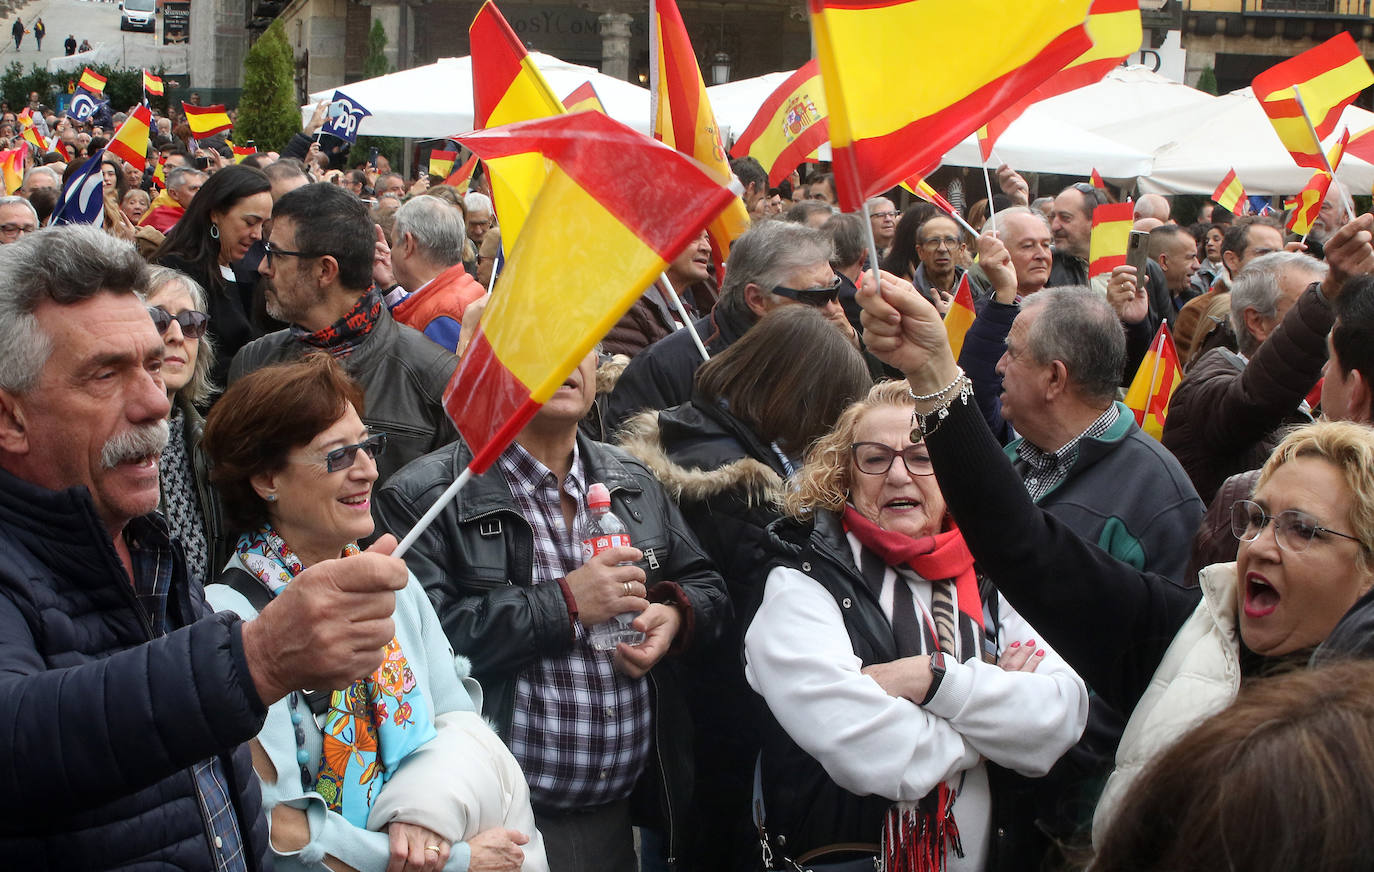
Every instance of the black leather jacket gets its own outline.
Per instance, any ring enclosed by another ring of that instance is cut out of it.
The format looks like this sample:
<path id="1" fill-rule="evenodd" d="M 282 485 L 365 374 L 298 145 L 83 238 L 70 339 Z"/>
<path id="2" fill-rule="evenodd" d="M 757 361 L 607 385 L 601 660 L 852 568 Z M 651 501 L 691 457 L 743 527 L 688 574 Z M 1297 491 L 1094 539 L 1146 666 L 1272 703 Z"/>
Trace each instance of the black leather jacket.
<path id="1" fill-rule="evenodd" d="M 515 679 L 520 669 L 543 657 L 563 654 L 574 642 L 569 612 L 559 584 L 532 585 L 533 532 L 519 511 L 499 470 L 491 469 L 471 480 L 406 553 L 408 567 L 426 588 L 454 650 L 470 659 L 473 675 L 484 688 L 483 714 L 507 737 L 514 710 Z M 717 643 L 732 614 L 721 580 L 675 506 L 646 468 L 622 450 L 578 436 L 578 446 L 588 480 L 606 483 L 615 512 L 625 523 L 634 546 L 642 550 L 650 600 L 675 602 L 684 607 L 684 624 L 670 654 L 692 647 Z M 691 790 L 690 724 L 676 679 L 677 658 L 669 656 L 649 673 L 654 709 L 654 740 L 650 765 L 636 792 L 657 788 L 656 808 L 632 801 L 637 817 L 665 825 L 670 835 L 669 858 L 679 857 L 681 820 Z M 390 479 L 377 495 L 377 512 L 384 530 L 403 536 L 472 459 L 471 451 L 461 440 L 416 461 Z"/>

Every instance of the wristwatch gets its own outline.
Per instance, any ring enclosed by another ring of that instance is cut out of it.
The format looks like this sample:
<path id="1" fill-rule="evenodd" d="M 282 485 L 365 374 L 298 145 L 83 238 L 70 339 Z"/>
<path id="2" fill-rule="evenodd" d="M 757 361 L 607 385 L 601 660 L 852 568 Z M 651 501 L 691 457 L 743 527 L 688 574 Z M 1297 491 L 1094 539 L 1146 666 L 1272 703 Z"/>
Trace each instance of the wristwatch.
<path id="1" fill-rule="evenodd" d="M 929 657 L 929 666 L 931 674 L 931 681 L 925 697 L 920 701 L 919 705 L 924 706 L 930 703 L 936 694 L 946 673 L 944 651 L 937 651 Z"/>

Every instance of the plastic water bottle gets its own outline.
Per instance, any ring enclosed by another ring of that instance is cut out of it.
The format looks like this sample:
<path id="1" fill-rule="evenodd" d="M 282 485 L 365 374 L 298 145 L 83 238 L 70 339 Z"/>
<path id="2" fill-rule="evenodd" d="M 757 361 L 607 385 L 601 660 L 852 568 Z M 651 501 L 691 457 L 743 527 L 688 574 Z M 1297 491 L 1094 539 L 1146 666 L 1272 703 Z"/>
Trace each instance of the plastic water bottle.
<path id="1" fill-rule="evenodd" d="M 602 482 L 589 485 L 587 500 L 589 518 L 577 535 L 581 542 L 582 557 L 584 564 L 598 553 L 614 547 L 631 547 L 631 541 L 624 524 L 610 509 L 609 491 Z M 645 634 L 629 626 L 638 615 L 634 612 L 627 612 L 615 616 L 608 621 L 594 625 L 588 632 L 588 640 L 592 648 L 598 651 L 613 651 L 620 642 L 635 646 L 645 640 Z M 627 562 L 620 565 L 633 565 Z"/>

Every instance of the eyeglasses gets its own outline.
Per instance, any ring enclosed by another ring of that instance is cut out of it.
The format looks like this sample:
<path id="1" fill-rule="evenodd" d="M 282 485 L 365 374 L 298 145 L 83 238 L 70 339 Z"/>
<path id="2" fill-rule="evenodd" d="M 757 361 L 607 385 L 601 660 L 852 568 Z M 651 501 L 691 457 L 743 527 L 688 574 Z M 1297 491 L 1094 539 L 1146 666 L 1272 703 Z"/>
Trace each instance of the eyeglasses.
<path id="1" fill-rule="evenodd" d="M 9 236 L 17 236 L 22 234 L 36 232 L 38 228 L 36 225 L 25 223 L 9 223 L 0 225 L 0 235 Z"/>
<path id="2" fill-rule="evenodd" d="M 387 443 L 387 433 L 375 433 L 358 443 L 337 448 L 328 452 L 324 457 L 327 472 L 332 473 L 349 469 L 355 464 L 357 454 L 360 450 L 370 458 L 375 459 L 384 453 Z"/>
<path id="3" fill-rule="evenodd" d="M 1231 512 L 1231 529 L 1237 539 L 1248 542 L 1256 540 L 1270 521 L 1275 521 L 1275 539 L 1283 549 L 1292 553 L 1300 553 L 1306 550 L 1319 532 L 1362 543 L 1357 537 L 1318 525 L 1312 517 L 1298 510 L 1290 509 L 1271 516 L 1265 512 L 1261 506 L 1251 500 L 1240 500 L 1233 504 Z"/>
<path id="4" fill-rule="evenodd" d="M 962 244 L 961 240 L 953 237 L 937 237 L 924 240 L 920 243 L 924 248 L 934 251 L 938 250 L 942 247 L 952 250 L 959 248 Z"/>
<path id="5" fill-rule="evenodd" d="M 806 305 L 819 308 L 834 302 L 838 299 L 839 290 L 842 284 L 840 276 L 836 275 L 829 287 L 816 287 L 804 289 L 795 289 L 784 286 L 776 286 L 772 289 L 772 293 L 785 297 Z"/>
<path id="6" fill-rule="evenodd" d="M 184 311 L 174 315 L 157 306 L 148 306 L 148 311 L 159 333 L 164 335 L 174 320 L 178 324 L 184 337 L 189 340 L 199 340 L 206 332 L 210 318 L 207 314 L 197 311 Z"/>
<path id="7" fill-rule="evenodd" d="M 274 257 L 279 256 L 302 258 L 311 258 L 320 257 L 323 255 L 297 251 L 292 251 L 276 247 L 270 242 L 263 242 L 266 260 L 270 266 Z"/>
<path id="8" fill-rule="evenodd" d="M 889 219 L 895 219 L 901 216 L 902 212 L 895 210 L 884 210 L 870 213 L 870 217 L 882 220 Z"/>
<path id="9" fill-rule="evenodd" d="M 924 444 L 915 444 L 898 451 L 883 443 L 871 442 L 859 442 L 851 444 L 851 454 L 855 464 L 860 472 L 871 475 L 887 475 L 895 458 L 900 455 L 909 474 L 913 476 L 928 476 L 934 472 L 928 450 Z"/>

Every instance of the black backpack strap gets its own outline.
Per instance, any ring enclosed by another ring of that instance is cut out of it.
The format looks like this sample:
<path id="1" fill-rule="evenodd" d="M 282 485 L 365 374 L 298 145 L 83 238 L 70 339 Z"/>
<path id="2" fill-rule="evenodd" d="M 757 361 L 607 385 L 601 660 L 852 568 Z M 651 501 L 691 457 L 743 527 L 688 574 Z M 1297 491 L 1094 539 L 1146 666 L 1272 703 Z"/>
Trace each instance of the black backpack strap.
<path id="1" fill-rule="evenodd" d="M 259 578 L 241 567 L 227 567 L 217 579 L 217 583 L 226 585 L 245 598 L 254 609 L 260 613 L 273 598 L 273 594 Z"/>

